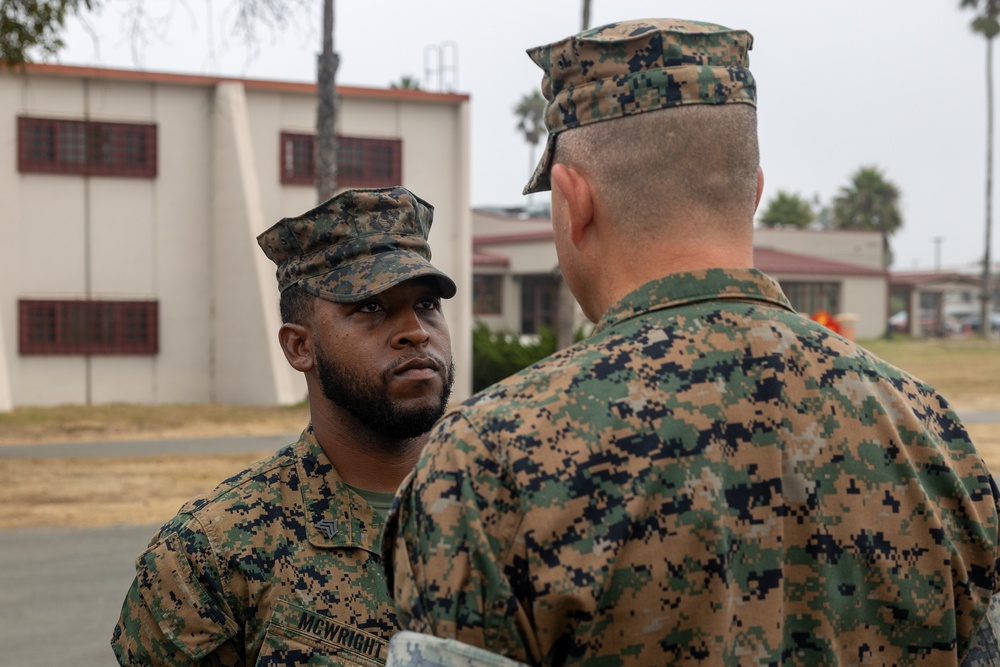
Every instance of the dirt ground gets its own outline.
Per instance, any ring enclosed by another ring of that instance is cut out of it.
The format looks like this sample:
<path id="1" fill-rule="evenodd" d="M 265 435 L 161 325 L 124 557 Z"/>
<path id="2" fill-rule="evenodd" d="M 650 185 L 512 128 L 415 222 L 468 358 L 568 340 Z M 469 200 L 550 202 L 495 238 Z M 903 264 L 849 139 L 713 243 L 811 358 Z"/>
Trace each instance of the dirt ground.
<path id="1" fill-rule="evenodd" d="M 269 453 L 264 451 L 247 454 L 188 456 L 141 456 L 125 458 L 0 459 L 0 529 L 43 527 L 90 527 L 127 524 L 157 524 L 171 517 L 187 499 L 209 492 L 219 482 Z M 277 435 L 297 432 L 308 420 L 306 412 L 301 410 L 232 420 L 197 420 L 179 425 L 160 424 L 156 429 L 147 424 L 140 430 L 119 425 L 111 432 L 95 427 L 76 429 L 64 441 L 127 439 L 187 438 L 238 435 Z M 970 424 L 967 428 L 993 471 L 1000 474 L 1000 424 Z M 8 428 L 0 436 L 0 446 L 15 447 L 31 438 L 23 433 L 17 436 L 14 429 Z M 37 429 L 36 437 L 43 438 L 42 429 Z M 80 430 L 88 432 L 85 438 L 80 436 Z"/>

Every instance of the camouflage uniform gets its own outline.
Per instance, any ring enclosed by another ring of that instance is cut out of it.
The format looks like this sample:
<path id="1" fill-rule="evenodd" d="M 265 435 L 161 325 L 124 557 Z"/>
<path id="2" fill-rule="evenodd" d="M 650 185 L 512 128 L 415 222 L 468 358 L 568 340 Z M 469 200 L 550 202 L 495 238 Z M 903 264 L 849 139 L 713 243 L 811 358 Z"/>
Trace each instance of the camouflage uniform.
<path id="1" fill-rule="evenodd" d="M 384 525 L 381 517 L 343 482 L 307 428 L 296 442 L 224 482 L 207 496 L 188 503 L 153 537 L 147 550 L 137 558 L 137 576 L 127 596 L 112 642 L 121 665 L 384 665 L 388 640 L 396 628 L 392 602 L 387 591 L 379 555 L 379 537 Z"/>
<path id="2" fill-rule="evenodd" d="M 136 575 L 111 642 L 121 665 L 385 665 L 389 639 L 397 627 L 380 560 L 380 535 L 385 523 L 375 507 L 345 485 L 309 426 L 297 442 L 221 484 L 211 495 L 186 504 L 153 538 L 147 550 L 137 558 Z M 433 207 L 403 187 L 347 190 L 298 217 L 284 218 L 257 237 L 259 246 L 276 265 L 279 291 L 298 284 L 307 294 L 336 303 L 356 303 L 412 278 L 427 277 L 435 280 L 444 299 L 455 295 L 455 282 L 430 264 L 429 236 Z"/>
<path id="3" fill-rule="evenodd" d="M 997 587 L 998 490 L 953 410 L 932 388 L 792 310 L 776 282 L 754 269 L 716 270 L 666 276 L 647 284 L 608 309 L 591 337 L 482 392 L 445 416 L 433 432 L 417 468 L 401 488 L 384 537 L 391 586 L 402 628 L 460 640 L 533 665 L 709 665 L 958 664 Z"/>

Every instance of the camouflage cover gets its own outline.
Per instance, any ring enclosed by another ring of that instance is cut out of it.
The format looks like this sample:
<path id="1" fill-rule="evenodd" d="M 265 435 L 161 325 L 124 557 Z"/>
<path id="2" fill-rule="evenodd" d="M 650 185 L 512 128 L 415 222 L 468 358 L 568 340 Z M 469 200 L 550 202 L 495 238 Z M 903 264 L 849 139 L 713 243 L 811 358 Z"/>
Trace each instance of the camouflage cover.
<path id="1" fill-rule="evenodd" d="M 429 635 L 403 631 L 398 633 L 390 640 L 388 657 L 386 667 L 527 667 L 523 664 L 486 651 L 482 649 L 464 644 L 450 639 L 443 639 Z"/>
<path id="2" fill-rule="evenodd" d="M 756 270 L 715 270 L 668 276 L 647 284 L 610 308 L 591 337 L 480 393 L 446 415 L 433 432 L 415 472 L 401 486 L 384 538 L 391 587 L 402 629 L 452 638 L 534 665 L 714 665 L 959 664 L 997 586 L 999 491 L 954 411 L 932 388 L 792 310 L 776 282 Z"/>
<path id="3" fill-rule="evenodd" d="M 550 189 L 549 174 L 556 138 L 560 132 L 592 123 L 653 110 L 696 104 L 756 103 L 756 86 L 749 68 L 748 51 L 753 47 L 750 33 L 708 23 L 671 19 L 645 19 L 615 23 L 591 29 L 551 44 L 530 49 L 526 52 L 543 71 L 542 92 L 547 101 L 545 123 L 549 131 L 547 144 L 537 168 L 524 189 L 524 194 Z"/>
<path id="4" fill-rule="evenodd" d="M 268 258 L 278 265 L 276 275 L 280 292 L 297 283 L 312 295 L 337 303 L 353 303 L 370 297 L 408 279 L 429 275 L 437 280 L 444 298 L 452 298 L 457 288 L 450 278 L 430 264 L 431 252 L 427 240 L 433 220 L 433 207 L 402 186 L 385 188 L 346 190 L 298 217 L 284 218 L 256 238 Z"/>
<path id="5" fill-rule="evenodd" d="M 379 537 L 384 523 L 377 513 L 345 485 L 316 442 L 310 426 L 298 441 L 222 483 L 209 496 L 189 502 L 153 537 L 147 550 L 137 558 L 137 575 L 127 595 L 111 642 L 120 665 L 360 665 L 371 667 L 385 664 L 389 639 L 397 627 L 379 556 Z"/>

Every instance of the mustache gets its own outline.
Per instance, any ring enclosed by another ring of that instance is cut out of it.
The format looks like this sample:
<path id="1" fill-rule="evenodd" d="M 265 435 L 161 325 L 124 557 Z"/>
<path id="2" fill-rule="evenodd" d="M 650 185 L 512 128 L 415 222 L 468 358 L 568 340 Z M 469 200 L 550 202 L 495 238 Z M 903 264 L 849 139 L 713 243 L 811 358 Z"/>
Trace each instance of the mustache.
<path id="1" fill-rule="evenodd" d="M 416 361 L 428 361 L 434 366 L 434 370 L 439 372 L 444 371 L 446 374 L 449 366 L 440 356 L 432 353 L 421 353 L 412 355 L 394 360 L 384 371 L 383 375 L 387 377 L 393 373 L 401 366 Z"/>

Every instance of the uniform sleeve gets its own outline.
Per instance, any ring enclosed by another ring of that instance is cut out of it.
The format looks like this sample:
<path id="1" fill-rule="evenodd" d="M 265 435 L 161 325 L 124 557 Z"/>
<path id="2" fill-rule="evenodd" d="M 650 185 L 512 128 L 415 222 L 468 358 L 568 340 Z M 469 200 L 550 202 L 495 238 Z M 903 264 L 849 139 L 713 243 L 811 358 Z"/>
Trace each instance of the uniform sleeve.
<path id="1" fill-rule="evenodd" d="M 229 611 L 222 594 L 220 574 L 208 540 L 192 523 L 160 534 L 136 560 L 136 575 L 126 597 L 111 643 L 119 664 L 123 666 L 224 665 L 243 665 L 236 647 L 230 640 L 237 634 L 239 627 Z"/>
<path id="2" fill-rule="evenodd" d="M 522 515 L 513 478 L 464 417 L 455 413 L 445 418 L 434 430 L 417 467 L 400 488 L 385 539 L 386 562 L 391 564 L 391 589 L 397 608 L 397 615 L 403 629 L 455 640 L 524 662 L 539 660 L 538 643 L 530 624 L 530 603 L 523 541 L 515 538 Z"/>

